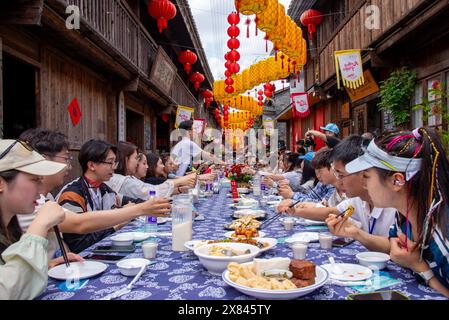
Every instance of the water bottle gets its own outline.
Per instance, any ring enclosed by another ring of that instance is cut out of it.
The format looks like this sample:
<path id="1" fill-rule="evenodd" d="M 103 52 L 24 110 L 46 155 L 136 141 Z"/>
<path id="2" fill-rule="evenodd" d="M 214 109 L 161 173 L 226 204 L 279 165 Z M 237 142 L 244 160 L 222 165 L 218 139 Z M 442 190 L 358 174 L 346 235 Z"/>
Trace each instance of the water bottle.
<path id="1" fill-rule="evenodd" d="M 257 171 L 254 177 L 253 182 L 253 192 L 254 196 L 260 196 L 261 194 L 261 177 L 259 171 Z"/>
<path id="2" fill-rule="evenodd" d="M 145 226 L 145 232 L 150 233 L 155 233 L 158 231 L 157 218 L 152 216 L 148 216 L 147 219 Z M 156 197 L 156 191 L 150 191 L 149 194 L 149 200 L 157 198 Z"/>
<path id="3" fill-rule="evenodd" d="M 157 220 L 157 218 L 152 216 L 149 216 L 147 220 L 147 222 L 145 226 L 145 232 L 150 233 L 157 233 L 158 229 Z"/>

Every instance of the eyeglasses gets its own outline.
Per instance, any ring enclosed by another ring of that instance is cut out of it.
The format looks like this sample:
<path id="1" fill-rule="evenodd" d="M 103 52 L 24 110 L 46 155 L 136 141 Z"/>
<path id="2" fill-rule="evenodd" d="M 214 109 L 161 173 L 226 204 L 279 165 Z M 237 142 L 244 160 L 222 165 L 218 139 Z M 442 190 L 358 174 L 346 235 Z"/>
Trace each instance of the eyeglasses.
<path id="1" fill-rule="evenodd" d="M 34 150 L 28 143 L 21 140 L 15 140 L 5 151 L 0 154 L 0 159 L 4 158 L 12 149 L 17 143 L 19 143 L 29 151 L 31 151 L 30 152 Z"/>
<path id="2" fill-rule="evenodd" d="M 112 162 L 102 161 L 98 161 L 101 163 L 107 164 L 111 166 L 112 169 L 116 169 L 118 166 L 119 162 L 117 161 Z"/>
<path id="3" fill-rule="evenodd" d="M 354 173 L 344 175 L 340 173 L 338 173 L 333 165 L 331 167 L 337 180 L 341 180 L 354 174 Z"/>
<path id="4" fill-rule="evenodd" d="M 67 164 L 70 165 L 72 164 L 73 158 L 72 156 L 65 157 L 63 156 L 51 156 L 49 157 L 64 159 Z"/>

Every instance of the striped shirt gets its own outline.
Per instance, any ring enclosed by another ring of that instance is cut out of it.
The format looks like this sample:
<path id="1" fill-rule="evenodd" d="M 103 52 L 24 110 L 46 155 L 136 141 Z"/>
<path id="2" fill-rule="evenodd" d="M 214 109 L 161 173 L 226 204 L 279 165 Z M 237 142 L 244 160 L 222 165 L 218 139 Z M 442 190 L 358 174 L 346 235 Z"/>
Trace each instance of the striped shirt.
<path id="1" fill-rule="evenodd" d="M 449 289 L 449 240 L 447 239 L 449 232 L 449 224 L 444 233 L 437 227 L 434 229 L 427 249 L 424 250 L 423 258 L 428 264 L 437 278 L 445 287 Z M 397 237 L 398 231 L 400 229 L 403 234 L 407 234 L 405 221 L 400 228 L 399 228 L 400 222 L 399 214 L 397 214 L 395 224 L 393 224 L 390 230 L 390 238 Z M 411 229 L 412 230 L 410 223 L 409 222 L 409 239 L 412 239 Z M 422 282 L 422 278 L 418 276 L 417 279 Z"/>
<path id="2" fill-rule="evenodd" d="M 323 200 L 328 200 L 331 196 L 335 190 L 335 189 L 336 188 L 331 185 L 325 185 L 320 182 L 312 189 L 313 191 L 310 190 L 306 193 L 299 192 L 295 192 L 292 197 L 292 200 L 296 201 L 309 202 L 320 202 Z"/>

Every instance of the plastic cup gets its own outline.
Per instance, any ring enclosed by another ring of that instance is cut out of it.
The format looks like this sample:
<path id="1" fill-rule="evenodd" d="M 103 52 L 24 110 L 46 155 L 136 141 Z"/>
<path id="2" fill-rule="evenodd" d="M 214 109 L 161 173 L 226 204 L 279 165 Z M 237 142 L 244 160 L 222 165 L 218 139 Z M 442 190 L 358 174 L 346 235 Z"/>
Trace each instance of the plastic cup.
<path id="1" fill-rule="evenodd" d="M 329 250 L 332 248 L 332 244 L 333 238 L 332 234 L 328 233 L 320 233 L 319 236 L 319 240 L 321 249 Z"/>
<path id="2" fill-rule="evenodd" d="M 283 222 L 284 228 L 286 231 L 290 231 L 293 230 L 294 225 L 295 223 L 294 219 L 290 218 L 285 218 Z"/>
<path id="3" fill-rule="evenodd" d="M 298 242 L 297 243 L 293 243 L 291 247 L 293 251 L 293 255 L 294 259 L 298 259 L 302 260 L 306 259 L 307 251 L 308 247 L 306 243 L 302 243 Z"/>
<path id="4" fill-rule="evenodd" d="M 158 243 L 157 242 L 149 241 L 148 242 L 144 242 L 142 245 L 142 249 L 144 258 L 149 259 L 154 259 L 156 256 L 158 245 Z"/>

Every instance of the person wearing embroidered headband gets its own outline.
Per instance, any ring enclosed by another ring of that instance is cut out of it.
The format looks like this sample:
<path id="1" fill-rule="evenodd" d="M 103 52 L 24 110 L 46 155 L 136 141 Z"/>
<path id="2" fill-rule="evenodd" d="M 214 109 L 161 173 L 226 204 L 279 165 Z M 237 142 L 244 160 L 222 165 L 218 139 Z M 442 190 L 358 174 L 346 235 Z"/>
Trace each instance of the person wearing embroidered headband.
<path id="1" fill-rule="evenodd" d="M 389 240 L 382 241 L 382 251 L 390 254 L 392 261 L 413 271 L 417 278 L 447 297 L 449 297 L 449 243 L 448 238 L 449 228 L 448 224 L 449 184 L 449 163 L 446 157 L 440 138 L 433 129 L 425 128 L 419 128 L 411 132 L 401 132 L 389 133 L 370 143 L 363 155 L 346 165 L 346 171 L 350 173 L 363 172 L 368 192 L 374 204 L 378 207 L 393 207 L 400 213 L 396 215 L 396 223 L 391 227 Z"/>

